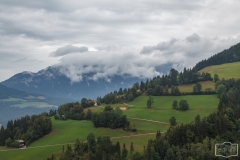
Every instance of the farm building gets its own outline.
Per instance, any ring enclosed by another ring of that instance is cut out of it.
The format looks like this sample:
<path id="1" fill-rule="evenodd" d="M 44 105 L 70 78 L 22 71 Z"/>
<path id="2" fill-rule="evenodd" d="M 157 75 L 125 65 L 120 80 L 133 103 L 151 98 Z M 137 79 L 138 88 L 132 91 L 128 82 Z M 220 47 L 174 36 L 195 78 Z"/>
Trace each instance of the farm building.
<path id="1" fill-rule="evenodd" d="M 119 109 L 123 110 L 127 110 L 129 108 L 125 106 L 120 106 Z"/>
<path id="2" fill-rule="evenodd" d="M 16 140 L 19 144 L 19 148 L 23 148 L 26 147 L 25 141 L 23 140 Z"/>
<path id="3" fill-rule="evenodd" d="M 93 102 L 95 107 L 96 105 L 97 107 L 97 100 L 92 99 L 88 99 L 88 103 L 89 103 Z"/>

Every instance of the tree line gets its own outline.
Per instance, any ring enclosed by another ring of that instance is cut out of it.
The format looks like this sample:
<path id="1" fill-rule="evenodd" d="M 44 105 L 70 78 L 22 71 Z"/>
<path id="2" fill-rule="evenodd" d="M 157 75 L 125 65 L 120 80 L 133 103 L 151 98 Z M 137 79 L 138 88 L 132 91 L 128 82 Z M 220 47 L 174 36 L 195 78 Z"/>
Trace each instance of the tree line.
<path id="1" fill-rule="evenodd" d="M 141 81 L 140 83 L 136 82 L 131 88 L 126 88 L 122 89 L 121 87 L 118 91 L 111 92 L 107 94 L 102 98 L 103 97 L 98 97 L 97 99 L 100 103 L 111 104 L 129 102 L 133 100 L 137 97 L 143 94 L 146 94 L 150 96 L 166 96 L 168 95 L 179 96 L 182 94 L 215 94 L 216 92 L 209 89 L 205 91 L 199 91 L 199 84 L 201 84 L 197 82 L 204 81 L 213 80 L 210 73 L 206 73 L 204 72 L 200 73 L 195 70 L 191 69 L 188 69 L 184 68 L 183 72 L 179 72 L 176 70 L 172 68 L 169 74 L 155 77 L 154 78 L 149 80 L 147 78 L 146 82 Z M 181 93 L 178 87 L 179 85 L 184 84 L 189 84 L 191 83 L 196 83 L 198 86 L 194 89 L 192 93 Z"/>
<path id="2" fill-rule="evenodd" d="M 226 63 L 230 63 L 240 61 L 240 43 L 239 43 L 235 45 L 234 45 L 228 49 L 226 49 L 223 51 L 214 55 L 207 59 L 203 60 L 195 65 L 193 68 L 193 69 L 198 71 L 208 66 L 215 65 L 223 64 Z"/>
<path id="3" fill-rule="evenodd" d="M 52 123 L 50 118 L 43 114 L 39 114 L 41 115 L 32 115 L 31 117 L 27 115 L 27 116 L 17 119 L 13 121 L 12 120 L 8 121 L 6 129 L 2 126 L 0 130 L 0 146 L 14 147 L 18 147 L 18 144 L 16 144 L 15 140 L 21 139 L 25 141 L 27 146 L 28 145 L 32 142 L 51 132 L 52 128 Z"/>
<path id="4" fill-rule="evenodd" d="M 91 117 L 92 113 L 90 109 L 89 109 L 85 114 L 84 109 L 89 107 L 94 106 L 94 102 L 90 101 L 89 102 L 86 98 L 82 98 L 81 101 L 81 103 L 77 102 L 66 103 L 59 106 L 58 109 L 58 113 L 59 114 L 55 115 L 55 119 L 65 120 L 69 119 L 78 120 L 91 120 Z"/>
<path id="5" fill-rule="evenodd" d="M 128 155 L 129 154 L 130 154 L 131 160 L 144 160 L 144 156 L 134 150 L 134 146 L 132 142 L 131 142 L 129 150 L 127 148 L 124 142 L 122 148 L 119 142 L 119 141 L 114 144 L 111 140 L 109 136 L 100 136 L 96 138 L 94 134 L 93 133 L 89 133 L 87 137 L 87 142 L 83 142 L 78 139 L 77 138 L 73 146 L 73 148 L 71 145 L 67 145 L 66 149 L 65 151 L 65 146 L 63 146 L 61 155 L 60 156 L 60 160 L 71 160 L 75 159 L 82 160 L 126 160 Z M 46 159 L 49 160 L 55 160 L 56 156 L 52 154 L 52 156 Z"/>

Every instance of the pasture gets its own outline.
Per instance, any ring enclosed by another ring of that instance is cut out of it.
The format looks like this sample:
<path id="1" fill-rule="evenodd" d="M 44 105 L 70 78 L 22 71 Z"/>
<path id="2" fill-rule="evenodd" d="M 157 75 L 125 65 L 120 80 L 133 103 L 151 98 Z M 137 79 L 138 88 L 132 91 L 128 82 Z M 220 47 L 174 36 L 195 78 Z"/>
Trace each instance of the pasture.
<path id="1" fill-rule="evenodd" d="M 212 81 L 204 81 L 202 82 L 198 82 L 200 83 L 202 87 L 202 91 L 206 91 L 204 90 L 210 88 L 212 92 L 213 91 L 215 90 L 215 83 Z M 189 92 L 193 92 L 193 86 L 196 85 L 195 83 L 193 84 L 186 84 L 178 86 L 178 87 L 181 93 L 182 92 L 186 92 L 184 93 Z"/>
<path id="2" fill-rule="evenodd" d="M 239 79 L 240 77 L 240 71 L 239 73 L 240 66 L 240 62 L 236 62 L 232 63 L 229 63 L 218 65 L 209 66 L 199 71 L 202 72 L 207 72 L 211 74 L 213 78 L 214 76 L 214 74 L 218 74 L 219 78 L 220 79 L 225 78 L 223 79 L 228 79 L 232 78 Z"/>
<path id="3" fill-rule="evenodd" d="M 216 111 L 219 99 L 215 95 L 199 95 L 195 96 L 153 96 L 154 103 L 150 109 L 145 106 L 149 96 L 140 96 L 128 104 L 118 104 L 110 105 L 115 108 L 119 106 L 129 106 L 128 110 L 122 111 L 129 117 L 129 121 L 135 125 L 138 131 L 136 132 L 127 132 L 120 129 L 98 128 L 94 128 L 92 122 L 84 120 L 83 121 L 69 120 L 64 121 L 52 119 L 53 129 L 51 133 L 34 142 L 26 149 L 22 149 L 7 151 L 0 151 L 0 155 L 1 159 L 22 160 L 28 159 L 34 157 L 35 160 L 45 159 L 51 156 L 52 153 L 58 156 L 61 155 L 63 145 L 72 144 L 75 142 L 76 138 L 78 138 L 82 141 L 86 141 L 87 136 L 90 132 L 94 133 L 95 137 L 102 136 L 111 136 L 113 144 L 119 141 L 121 146 L 125 143 L 128 149 L 132 141 L 136 151 L 142 152 L 144 144 L 146 146 L 149 139 L 154 139 L 157 129 L 164 133 L 169 127 L 169 119 L 171 116 L 175 116 L 178 124 L 183 123 L 187 123 L 193 121 L 196 115 L 200 114 L 201 117 L 206 116 Z M 184 98 L 189 104 L 190 110 L 183 112 L 172 110 L 172 103 L 175 99 L 179 101 Z M 101 112 L 106 105 L 102 104 L 101 106 L 89 108 L 94 112 Z M 160 121 L 158 122 L 146 121 L 148 120 Z M 130 119 L 132 118 L 139 118 L 137 119 Z M 166 122 L 164 123 L 158 123 L 160 122 Z"/>

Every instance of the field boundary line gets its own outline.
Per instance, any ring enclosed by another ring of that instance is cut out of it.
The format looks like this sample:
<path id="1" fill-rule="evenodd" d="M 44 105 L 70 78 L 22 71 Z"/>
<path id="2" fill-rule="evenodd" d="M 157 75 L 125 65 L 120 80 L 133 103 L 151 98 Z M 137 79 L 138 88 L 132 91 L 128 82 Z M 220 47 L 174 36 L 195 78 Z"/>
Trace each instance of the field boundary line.
<path id="1" fill-rule="evenodd" d="M 0 152 L 4 152 L 16 150 L 21 150 L 30 149 L 39 148 L 50 147 L 62 145 L 73 144 L 75 144 L 71 142 L 71 143 L 56 144 L 53 144 L 41 146 L 28 147 L 21 149 L 12 149 L 4 150 L 0 150 Z M 114 137 L 110 137 L 110 139 L 126 138 L 127 138 L 135 136 L 144 136 L 152 134 L 156 134 L 156 132 L 152 133 L 139 134 L 126 136 Z M 88 141 L 82 141 L 85 143 Z M 163 133 L 165 132 L 160 132 Z"/>
<path id="2" fill-rule="evenodd" d="M 136 118 L 128 117 L 126 118 L 132 119 L 139 120 L 152 122 L 156 123 L 160 123 L 170 125 L 170 123 L 163 122 L 151 120 L 146 119 L 142 119 Z"/>

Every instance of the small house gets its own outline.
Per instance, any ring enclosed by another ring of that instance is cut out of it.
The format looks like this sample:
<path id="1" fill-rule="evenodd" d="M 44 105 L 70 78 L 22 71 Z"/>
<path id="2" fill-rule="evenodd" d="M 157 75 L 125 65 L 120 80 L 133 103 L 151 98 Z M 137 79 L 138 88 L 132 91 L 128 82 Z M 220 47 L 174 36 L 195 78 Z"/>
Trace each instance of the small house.
<path id="1" fill-rule="evenodd" d="M 24 140 L 16 140 L 19 144 L 19 148 L 25 148 L 26 146 L 26 144 Z"/>
<path id="2" fill-rule="evenodd" d="M 91 99 L 90 100 L 89 98 L 88 103 L 93 103 L 95 107 L 96 105 L 97 107 L 97 100 Z"/>

